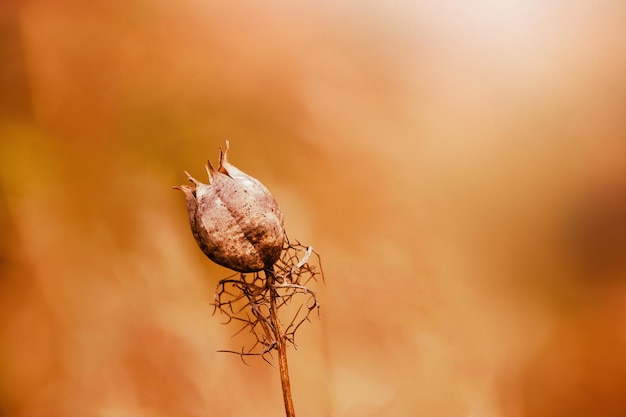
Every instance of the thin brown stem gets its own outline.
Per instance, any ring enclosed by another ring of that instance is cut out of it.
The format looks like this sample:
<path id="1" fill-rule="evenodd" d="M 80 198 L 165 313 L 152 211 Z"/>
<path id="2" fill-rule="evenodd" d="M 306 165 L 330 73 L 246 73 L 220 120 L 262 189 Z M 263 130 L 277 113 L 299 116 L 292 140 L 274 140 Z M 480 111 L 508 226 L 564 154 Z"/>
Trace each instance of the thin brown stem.
<path id="1" fill-rule="evenodd" d="M 272 326 L 278 354 L 279 367 L 286 417 L 295 417 L 295 413 L 291 391 L 286 348 L 286 342 L 282 327 L 278 313 L 277 301 L 278 295 L 276 291 L 271 288 L 269 292 L 270 302 L 270 319 Z M 275 282 L 275 276 L 273 271 L 266 271 L 267 277 L 267 285 L 273 286 Z"/>

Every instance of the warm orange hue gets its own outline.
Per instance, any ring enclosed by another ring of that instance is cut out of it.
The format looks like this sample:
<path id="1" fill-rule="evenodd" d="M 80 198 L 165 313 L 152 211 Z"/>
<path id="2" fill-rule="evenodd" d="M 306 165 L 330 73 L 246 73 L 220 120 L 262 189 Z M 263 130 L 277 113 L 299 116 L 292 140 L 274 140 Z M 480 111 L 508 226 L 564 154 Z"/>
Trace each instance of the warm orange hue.
<path id="1" fill-rule="evenodd" d="M 288 235 L 314 245 L 323 257 L 327 283 L 320 291 L 322 319 L 298 330 L 298 350 L 289 351 L 292 388 L 298 416 L 477 416 L 500 417 L 617 416 L 626 408 L 624 347 L 626 254 L 626 43 L 625 6 L 620 1 L 427 1 L 414 5 L 381 5 L 375 2 L 263 2 L 5 0 L 0 8 L 0 398 L 0 414 L 17 417 L 56 416 L 280 416 L 283 407 L 277 371 L 259 361 L 247 368 L 237 357 L 215 352 L 240 346 L 209 308 L 215 283 L 229 273 L 204 258 L 191 237 L 184 202 L 170 187 L 185 181 L 182 170 L 203 165 L 228 138 L 238 147 L 231 162 L 272 189 L 284 214 Z"/>

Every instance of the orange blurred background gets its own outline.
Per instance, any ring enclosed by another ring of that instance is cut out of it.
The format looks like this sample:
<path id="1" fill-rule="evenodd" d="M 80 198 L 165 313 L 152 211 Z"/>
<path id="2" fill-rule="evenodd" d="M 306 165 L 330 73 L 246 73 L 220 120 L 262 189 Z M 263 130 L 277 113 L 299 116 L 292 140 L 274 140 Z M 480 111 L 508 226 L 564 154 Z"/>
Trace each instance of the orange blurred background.
<path id="1" fill-rule="evenodd" d="M 626 402 L 626 10 L 622 1 L 422 1 L 380 5 L 373 2 L 234 2 L 139 0 L 76 1 L 2 0 L 0 16 L 0 415 L 13 417 L 66 416 L 277 416 L 283 413 L 278 372 L 258 359 L 246 367 L 238 357 L 215 351 L 241 348 L 242 340 L 230 338 L 236 327 L 222 326 L 209 305 L 216 281 L 230 273 L 204 258 L 190 234 L 184 200 L 171 186 L 186 182 L 183 170 L 203 179 L 206 159 L 217 160 L 218 147 L 230 138 L 232 163 L 268 185 L 281 205 L 290 237 L 314 246 L 323 258 L 327 284 L 318 287 L 322 317 L 298 330 L 298 350 L 289 351 L 295 405 L 298 416 L 466 416 L 470 417 L 623 416 Z"/>

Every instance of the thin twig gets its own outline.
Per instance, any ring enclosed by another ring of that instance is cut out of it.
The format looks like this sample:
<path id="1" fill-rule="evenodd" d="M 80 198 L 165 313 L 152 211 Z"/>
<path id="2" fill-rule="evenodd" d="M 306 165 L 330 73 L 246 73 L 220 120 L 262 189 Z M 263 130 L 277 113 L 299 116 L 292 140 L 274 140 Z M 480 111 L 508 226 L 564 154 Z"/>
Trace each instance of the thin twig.
<path id="1" fill-rule="evenodd" d="M 285 338 L 278 313 L 277 302 L 278 294 L 275 290 L 271 289 L 269 293 L 270 299 L 270 317 L 273 327 L 276 344 L 278 352 L 279 369 L 284 402 L 285 407 L 286 417 L 295 417 L 295 413 L 292 396 L 288 367 Z M 275 280 L 274 271 L 267 271 L 266 276 L 270 287 Z"/>

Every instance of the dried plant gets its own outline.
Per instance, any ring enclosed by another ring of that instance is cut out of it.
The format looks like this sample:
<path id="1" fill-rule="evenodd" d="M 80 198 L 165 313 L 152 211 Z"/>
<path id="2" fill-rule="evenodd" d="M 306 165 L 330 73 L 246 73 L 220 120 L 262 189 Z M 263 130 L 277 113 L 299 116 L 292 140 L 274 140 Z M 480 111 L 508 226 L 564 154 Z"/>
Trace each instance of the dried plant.
<path id="1" fill-rule="evenodd" d="M 214 313 L 219 312 L 227 316 L 226 323 L 235 322 L 241 324 L 237 334 L 247 331 L 252 334 L 254 341 L 251 346 L 243 347 L 240 351 L 226 350 L 221 351 L 240 355 L 244 363 L 247 356 L 258 356 L 272 365 L 273 353 L 277 352 L 286 417 L 295 417 L 288 367 L 286 350 L 288 345 L 296 347 L 295 336 L 298 329 L 315 312 L 319 314 L 318 296 L 306 285 L 323 277 L 320 256 L 311 248 L 298 243 L 290 243 L 284 230 L 283 216 L 273 196 L 259 181 L 237 169 L 228 162 L 229 144 L 227 140 L 225 152 L 220 147 L 220 163 L 217 171 L 209 161 L 207 168 L 210 184 L 203 184 L 186 173 L 193 186 L 174 186 L 185 194 L 192 233 L 201 249 L 212 261 L 238 272 L 218 282 L 214 296 Z M 279 310 L 289 316 L 283 323 L 279 314 Z"/>

